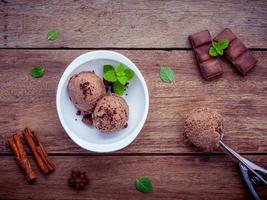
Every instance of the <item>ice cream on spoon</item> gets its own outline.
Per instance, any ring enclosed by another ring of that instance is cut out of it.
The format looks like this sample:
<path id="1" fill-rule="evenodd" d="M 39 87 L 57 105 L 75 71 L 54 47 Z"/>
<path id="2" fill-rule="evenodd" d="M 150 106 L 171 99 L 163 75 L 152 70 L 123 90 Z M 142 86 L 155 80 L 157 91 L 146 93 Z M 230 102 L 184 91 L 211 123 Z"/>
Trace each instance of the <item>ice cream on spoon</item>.
<path id="1" fill-rule="evenodd" d="M 184 130 L 185 135 L 188 140 L 197 147 L 205 151 L 213 151 L 217 149 L 218 149 L 220 140 L 223 136 L 223 119 L 221 115 L 216 111 L 212 109 L 208 108 L 198 108 L 190 113 L 185 121 Z"/>
<path id="2" fill-rule="evenodd" d="M 213 151 L 220 148 L 234 159 L 234 161 L 238 162 L 242 173 L 243 178 L 252 196 L 257 200 L 257 194 L 252 184 L 257 185 L 267 185 L 267 180 L 263 177 L 267 175 L 267 170 L 253 163 L 240 155 L 228 146 L 222 141 L 223 137 L 223 117 L 216 111 L 212 109 L 206 108 L 199 108 L 189 113 L 189 114 L 185 121 L 184 129 L 184 133 L 187 139 L 188 140 L 197 147 L 202 149 L 204 151 Z"/>

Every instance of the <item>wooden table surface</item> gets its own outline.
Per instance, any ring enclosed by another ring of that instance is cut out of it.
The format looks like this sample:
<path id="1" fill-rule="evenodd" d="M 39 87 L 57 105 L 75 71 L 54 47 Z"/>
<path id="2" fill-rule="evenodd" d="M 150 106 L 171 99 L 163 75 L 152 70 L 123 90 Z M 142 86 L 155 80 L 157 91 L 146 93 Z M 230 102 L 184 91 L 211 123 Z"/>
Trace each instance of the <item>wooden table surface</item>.
<path id="1" fill-rule="evenodd" d="M 220 152 L 204 153 L 185 143 L 183 136 L 183 121 L 186 114 L 196 107 L 205 106 L 217 109 L 225 118 L 225 143 L 259 165 L 267 168 L 267 1 L 218 0 L 208 1 L 173 1 L 125 0 L 121 1 L 95 0 L 90 1 L 80 0 L 67 1 L 51 0 L 28 1 L 24 0 L 0 0 L 0 7 L 0 146 L 0 199 L 36 199 L 40 200 L 59 199 L 144 199 L 248 200 L 249 196 L 243 183 L 237 165 L 226 155 Z M 134 142 L 125 149 L 109 154 L 93 154 L 77 146 L 65 133 L 57 117 L 55 99 L 57 84 L 64 70 L 72 60 L 83 53 L 98 49 L 108 49 L 120 52 L 130 58 L 140 69 L 148 85 L 150 100 L 149 114 L 144 127 Z M 207 28 L 214 35 L 226 27 L 231 28 L 252 52 L 259 61 L 256 68 L 244 78 L 237 74 L 236 70 L 224 60 L 223 67 L 224 73 L 220 78 L 207 82 L 201 78 L 192 50 L 188 42 L 188 35 Z M 20 131 L 27 126 L 36 131 L 43 142 L 56 166 L 56 172 L 44 177 L 37 168 L 29 151 L 29 157 L 38 177 L 35 184 L 29 186 L 14 160 L 13 154 L 6 143 L 7 139 L 12 133 Z M 68 187 L 67 180 L 72 169 L 87 172 L 90 183 L 85 191 L 77 192 Z M 149 176 L 153 183 L 154 189 L 153 193 L 143 194 L 135 190 L 134 184 L 135 178 L 144 175 Z M 170 65 L 176 74 L 176 80 L 171 84 L 163 83 L 159 77 L 159 69 L 161 65 Z M 45 66 L 46 72 L 42 78 L 34 79 L 29 74 L 30 69 L 38 65 Z M 53 42 L 46 40 L 47 31 L 52 28 L 60 29 L 60 38 Z M 260 190 L 263 199 L 267 199 L 267 187 Z"/>

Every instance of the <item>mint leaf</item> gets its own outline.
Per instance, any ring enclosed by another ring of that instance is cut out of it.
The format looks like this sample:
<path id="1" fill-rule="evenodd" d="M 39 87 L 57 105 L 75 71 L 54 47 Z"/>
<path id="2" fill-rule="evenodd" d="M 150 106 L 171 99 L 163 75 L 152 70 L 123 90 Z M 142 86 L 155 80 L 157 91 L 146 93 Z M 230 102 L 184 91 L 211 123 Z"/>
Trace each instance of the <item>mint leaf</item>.
<path id="1" fill-rule="evenodd" d="M 135 186 L 138 191 L 144 193 L 151 193 L 153 191 L 153 187 L 151 182 L 148 177 L 144 176 L 140 177 L 138 177 L 135 182 Z"/>
<path id="2" fill-rule="evenodd" d="M 42 77 L 44 75 L 45 69 L 43 67 L 39 66 L 37 67 L 35 67 L 31 69 L 31 75 L 32 77 L 37 78 Z"/>
<path id="3" fill-rule="evenodd" d="M 209 55 L 214 57 L 218 55 L 218 54 L 214 47 L 211 47 L 209 50 Z"/>
<path id="4" fill-rule="evenodd" d="M 223 53 L 223 49 L 219 48 L 215 50 L 217 51 L 216 52 L 220 55 L 222 56 L 224 52 Z"/>
<path id="5" fill-rule="evenodd" d="M 122 96 L 124 92 L 124 87 L 125 89 L 124 85 L 123 85 L 118 81 L 116 81 L 113 85 L 114 92 L 119 95 Z"/>
<path id="6" fill-rule="evenodd" d="M 118 81 L 123 85 L 125 85 L 127 83 L 128 79 L 126 76 L 118 76 Z"/>
<path id="7" fill-rule="evenodd" d="M 218 42 L 218 43 L 221 49 L 226 49 L 227 48 L 229 44 L 229 40 L 225 39 L 223 39 Z"/>
<path id="8" fill-rule="evenodd" d="M 117 77 L 116 72 L 113 66 L 111 65 L 104 65 L 103 71 L 104 73 L 104 79 L 110 82 L 115 82 L 117 81 Z"/>
<path id="9" fill-rule="evenodd" d="M 175 75 L 173 71 L 170 67 L 161 67 L 160 70 L 160 76 L 161 80 L 165 82 L 170 83 L 174 80 Z"/>
<path id="10" fill-rule="evenodd" d="M 104 65 L 104 66 L 103 70 L 104 74 L 109 71 L 111 70 L 115 71 L 114 67 L 111 65 Z"/>
<path id="11" fill-rule="evenodd" d="M 47 34 L 47 39 L 51 41 L 55 41 L 59 36 L 59 30 L 55 29 L 50 29 Z"/>
<path id="12" fill-rule="evenodd" d="M 124 76 L 125 75 L 124 70 L 124 66 L 121 62 L 117 67 L 117 75 L 120 76 Z"/>
<path id="13" fill-rule="evenodd" d="M 121 63 L 120 63 L 117 68 L 117 73 L 118 81 L 123 85 L 125 85 L 129 79 L 130 80 L 133 77 L 134 73 L 133 71 L 128 68 L 124 68 L 126 67 Z"/>
<path id="14" fill-rule="evenodd" d="M 135 72 L 134 74 L 134 71 L 128 68 L 124 70 L 125 76 L 127 77 L 127 81 L 131 80 L 134 76 Z"/>
<path id="15" fill-rule="evenodd" d="M 213 40 L 212 45 L 213 47 L 216 51 L 218 54 L 218 49 L 220 49 L 220 47 L 219 43 L 218 43 L 214 41 Z"/>

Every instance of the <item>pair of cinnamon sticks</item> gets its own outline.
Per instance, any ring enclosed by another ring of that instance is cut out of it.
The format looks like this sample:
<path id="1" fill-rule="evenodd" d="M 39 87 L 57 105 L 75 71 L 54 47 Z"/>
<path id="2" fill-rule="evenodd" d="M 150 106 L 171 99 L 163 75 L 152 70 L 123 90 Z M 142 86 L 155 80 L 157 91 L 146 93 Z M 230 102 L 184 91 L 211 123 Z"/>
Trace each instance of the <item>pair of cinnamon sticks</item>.
<path id="1" fill-rule="evenodd" d="M 47 153 L 43 145 L 40 141 L 39 139 L 33 131 L 29 128 L 25 128 L 23 134 L 24 137 L 28 145 L 31 150 L 36 161 L 38 166 L 42 172 L 42 173 L 47 174 L 55 169 L 53 164 L 49 158 Z M 8 140 L 10 146 L 15 155 L 15 160 L 16 158 L 17 163 L 23 171 L 25 175 L 27 181 L 31 183 L 32 182 L 36 179 L 36 175 L 32 168 L 25 150 L 21 140 L 21 138 L 18 133 L 13 134 Z"/>

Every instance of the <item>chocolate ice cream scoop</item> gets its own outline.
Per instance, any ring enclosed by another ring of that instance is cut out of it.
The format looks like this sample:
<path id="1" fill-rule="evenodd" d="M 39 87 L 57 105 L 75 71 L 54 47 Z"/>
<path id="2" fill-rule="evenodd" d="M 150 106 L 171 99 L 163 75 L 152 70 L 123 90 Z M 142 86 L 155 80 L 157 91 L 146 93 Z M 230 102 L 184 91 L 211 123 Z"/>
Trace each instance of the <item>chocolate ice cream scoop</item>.
<path id="1" fill-rule="evenodd" d="M 71 100 L 77 108 L 78 109 L 84 114 L 92 113 L 95 107 L 98 100 L 99 99 L 105 94 L 105 87 L 101 79 L 93 72 L 85 71 L 87 72 L 82 72 L 71 77 L 68 84 L 68 90 L 69 96 Z"/>
<path id="2" fill-rule="evenodd" d="M 125 100 L 121 97 L 117 95 L 112 93 L 109 93 L 105 95 L 98 101 L 93 114 L 93 123 L 97 129 L 104 133 L 113 132 L 117 131 L 125 127 L 127 127 L 127 123 L 129 115 L 129 109 L 127 104 Z"/>
<path id="3" fill-rule="evenodd" d="M 185 135 L 190 142 L 199 147 L 205 151 L 211 151 L 216 149 L 219 147 L 225 152 L 232 157 L 234 161 L 238 162 L 244 181 L 253 199 L 261 200 L 260 199 L 255 188 L 257 185 L 263 186 L 267 186 L 267 180 L 266 178 L 267 174 L 267 170 L 259 166 L 243 157 L 228 146 L 222 141 L 223 135 L 223 130 L 222 132 L 223 124 L 223 120 L 221 115 L 214 110 L 207 108 L 199 108 L 190 113 L 185 122 Z"/>
<path id="4" fill-rule="evenodd" d="M 188 140 L 197 147 L 198 147 L 205 151 L 211 151 L 216 150 L 219 146 L 219 142 L 220 140 L 223 136 L 223 119 L 221 115 L 216 111 L 212 109 L 206 108 L 198 108 L 190 113 L 185 121 L 184 130 L 185 135 Z"/>

